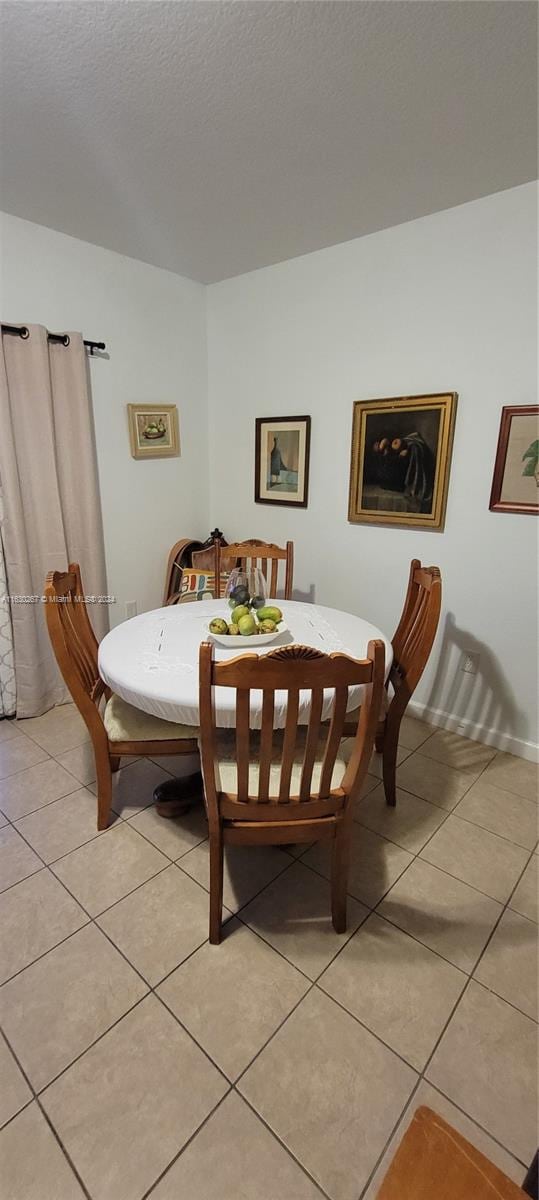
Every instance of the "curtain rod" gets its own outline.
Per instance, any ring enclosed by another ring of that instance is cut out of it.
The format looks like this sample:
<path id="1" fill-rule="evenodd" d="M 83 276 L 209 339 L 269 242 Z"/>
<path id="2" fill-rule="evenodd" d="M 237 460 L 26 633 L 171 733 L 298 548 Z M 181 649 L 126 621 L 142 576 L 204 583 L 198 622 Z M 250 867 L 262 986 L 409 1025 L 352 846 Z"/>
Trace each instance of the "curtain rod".
<path id="1" fill-rule="evenodd" d="M 6 324 L 1 324 L 1 332 L 4 333 L 18 336 L 24 339 L 29 338 L 29 329 L 25 326 L 18 326 Z M 70 343 L 70 339 L 68 334 L 59 334 L 47 332 L 47 337 L 49 342 L 57 344 L 62 344 L 67 347 Z M 84 346 L 88 348 L 92 356 L 95 349 L 103 351 L 107 348 L 104 342 L 89 340 L 84 340 Z"/>

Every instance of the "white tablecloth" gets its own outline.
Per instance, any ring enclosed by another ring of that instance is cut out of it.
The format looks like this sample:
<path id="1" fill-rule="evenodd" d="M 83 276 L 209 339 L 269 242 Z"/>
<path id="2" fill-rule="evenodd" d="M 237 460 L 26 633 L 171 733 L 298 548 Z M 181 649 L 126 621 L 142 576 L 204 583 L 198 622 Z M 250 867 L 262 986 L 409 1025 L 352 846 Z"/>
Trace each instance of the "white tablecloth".
<path id="1" fill-rule="evenodd" d="M 142 710 L 167 720 L 195 726 L 199 724 L 198 688 L 199 684 L 198 660 L 200 643 L 210 637 L 208 625 L 213 616 L 227 615 L 227 601 L 208 600 L 161 608 L 135 617 L 117 626 L 104 637 L 99 649 L 99 668 L 102 678 L 120 697 Z M 392 661 L 391 643 L 379 629 L 357 616 L 322 606 L 290 601 L 276 601 L 290 630 L 265 647 L 256 647 L 257 652 L 266 653 L 280 645 L 292 642 L 315 647 L 327 653 L 340 651 L 360 659 L 365 657 L 369 640 L 379 638 L 385 643 L 387 677 Z M 232 728 L 235 724 L 235 694 L 233 689 L 217 688 L 215 699 L 218 725 Z M 275 693 L 275 728 L 284 726 L 286 711 L 286 693 Z M 251 726 L 260 727 L 262 696 L 260 692 L 251 692 Z M 309 692 L 300 694 L 299 723 L 308 721 Z M 236 656 L 240 651 L 215 645 L 215 659 L 222 661 Z M 361 704 L 362 687 L 350 689 L 348 710 Z M 332 689 L 325 695 L 323 717 L 328 717 L 331 706 Z M 244 649 L 249 651 L 249 638 Z"/>

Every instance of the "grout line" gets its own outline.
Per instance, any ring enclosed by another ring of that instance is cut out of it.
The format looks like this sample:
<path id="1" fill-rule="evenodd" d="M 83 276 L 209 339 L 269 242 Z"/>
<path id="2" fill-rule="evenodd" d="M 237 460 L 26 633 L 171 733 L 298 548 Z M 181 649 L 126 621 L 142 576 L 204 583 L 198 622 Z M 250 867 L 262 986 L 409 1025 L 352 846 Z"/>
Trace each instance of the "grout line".
<path id="1" fill-rule="evenodd" d="M 230 1086 L 223 1096 L 211 1110 L 200 1124 L 189 1137 L 181 1148 L 142 1196 L 139 1200 L 146 1200 L 179 1159 L 190 1144 L 197 1136 L 210 1119 L 231 1093 L 234 1089 Z"/>
<path id="2" fill-rule="evenodd" d="M 303 1163 L 298 1159 L 278 1133 L 273 1129 L 257 1109 L 251 1103 L 247 1097 L 241 1092 L 237 1092 L 242 1101 L 246 1104 L 256 1117 L 278 1143 L 287 1153 L 294 1163 L 299 1166 L 308 1179 L 315 1185 L 322 1196 L 329 1200 L 334 1200 L 321 1184 L 309 1171 Z"/>

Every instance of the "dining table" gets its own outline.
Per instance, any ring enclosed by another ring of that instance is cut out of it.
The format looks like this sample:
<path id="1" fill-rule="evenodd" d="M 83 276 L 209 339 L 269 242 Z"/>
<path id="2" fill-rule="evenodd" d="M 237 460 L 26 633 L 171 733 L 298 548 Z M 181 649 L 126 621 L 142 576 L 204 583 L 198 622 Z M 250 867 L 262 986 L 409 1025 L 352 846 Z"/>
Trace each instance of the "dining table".
<path id="1" fill-rule="evenodd" d="M 284 627 L 277 637 L 250 649 L 248 635 L 244 639 L 245 645 L 227 647 L 216 642 L 208 628 L 212 618 L 230 613 L 226 600 L 206 599 L 167 606 L 140 614 L 117 625 L 105 636 L 99 647 L 99 672 L 105 683 L 126 702 L 159 718 L 194 727 L 199 726 L 199 646 L 205 640 L 215 641 L 214 654 L 217 661 L 225 661 L 242 653 L 267 653 L 280 646 L 294 643 L 313 647 L 325 653 L 343 653 L 358 659 L 365 659 L 369 640 L 379 639 L 384 643 L 386 679 L 392 663 L 392 647 L 390 639 L 374 625 L 356 614 L 317 604 L 299 601 L 267 600 L 267 604 L 277 605 L 282 612 Z M 156 789 L 155 800 L 164 816 L 187 809 L 196 787 L 192 776 L 190 783 L 173 779 Z M 233 689 L 216 687 L 214 698 L 216 724 L 227 729 L 235 726 L 235 694 Z M 263 693 L 252 691 L 250 721 L 252 728 L 260 728 Z M 276 694 L 274 726 L 281 729 L 286 721 L 286 692 Z M 310 692 L 300 692 L 298 724 L 307 723 L 309 716 Z M 347 711 L 352 711 L 361 704 L 362 687 L 349 688 Z M 325 692 L 322 720 L 329 716 L 333 697 L 332 688 Z"/>

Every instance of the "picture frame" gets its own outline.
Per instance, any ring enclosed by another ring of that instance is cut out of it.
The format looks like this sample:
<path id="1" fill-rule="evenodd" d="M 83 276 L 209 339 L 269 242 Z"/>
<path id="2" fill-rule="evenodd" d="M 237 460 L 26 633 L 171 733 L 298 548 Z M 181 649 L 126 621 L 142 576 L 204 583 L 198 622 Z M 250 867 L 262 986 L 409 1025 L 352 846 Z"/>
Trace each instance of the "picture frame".
<path id="1" fill-rule="evenodd" d="M 381 524 L 423 528 L 441 531 L 444 526 L 458 395 L 455 391 L 429 394 L 357 401 L 353 406 L 348 520 L 353 523 Z"/>
<path id="2" fill-rule="evenodd" d="M 307 508 L 308 499 L 311 420 L 310 416 L 279 417 L 257 418 L 255 422 L 255 502 L 302 508 Z"/>
<path id="3" fill-rule="evenodd" d="M 127 404 L 131 454 L 135 459 L 162 458 L 180 455 L 178 410 L 176 405 L 136 404 Z"/>
<path id="4" fill-rule="evenodd" d="M 489 506 L 491 512 L 539 514 L 539 405 L 505 406 L 502 410 Z"/>

